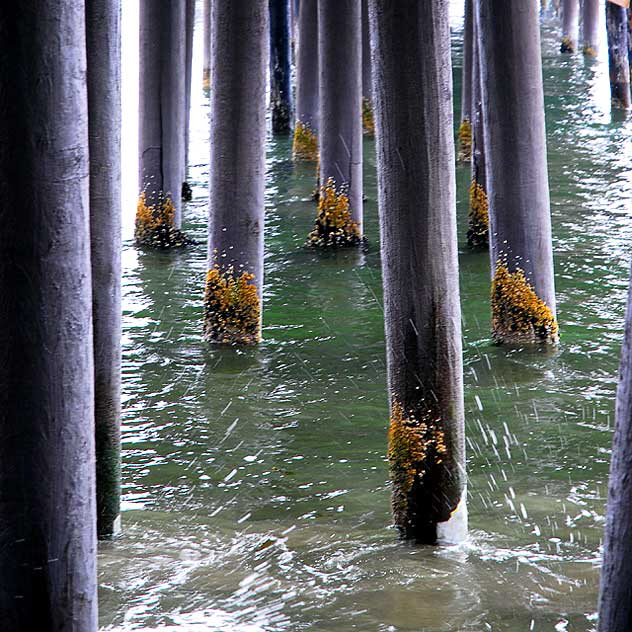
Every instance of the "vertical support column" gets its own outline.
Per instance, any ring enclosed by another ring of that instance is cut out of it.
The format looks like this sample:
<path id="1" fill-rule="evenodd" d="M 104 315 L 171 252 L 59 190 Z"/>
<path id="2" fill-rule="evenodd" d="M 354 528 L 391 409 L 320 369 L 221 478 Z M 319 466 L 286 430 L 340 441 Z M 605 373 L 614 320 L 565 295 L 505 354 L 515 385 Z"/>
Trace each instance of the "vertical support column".
<path id="1" fill-rule="evenodd" d="M 140 116 L 139 135 L 139 184 L 140 192 L 136 219 L 135 240 L 140 245 L 163 249 L 167 249 L 188 244 L 187 238 L 179 229 L 181 225 L 181 191 L 184 178 L 185 148 L 185 9 L 186 3 L 181 0 L 140 0 L 140 84 L 139 107 Z"/>
<path id="2" fill-rule="evenodd" d="M 211 26 L 210 22 L 211 18 L 211 0 L 203 0 L 203 36 L 204 40 L 203 45 L 203 89 L 207 92 L 210 88 L 210 62 L 211 32 Z"/>
<path id="3" fill-rule="evenodd" d="M 630 68 L 628 54 L 628 18 L 626 9 L 606 0 L 606 19 L 610 82 L 612 102 L 613 107 L 630 109 L 631 105 L 630 80 Z"/>
<path id="4" fill-rule="evenodd" d="M 508 2 L 504 0 L 479 0 L 477 18 L 487 166 L 487 177 L 490 208 L 490 250 L 493 275 L 492 290 L 493 337 L 497 343 L 557 343 L 558 327 L 556 318 L 551 229 L 538 8 L 535 3 Z"/>
<path id="5" fill-rule="evenodd" d="M 560 53 L 575 53 L 577 48 L 578 30 L 579 6 L 579 0 L 562 0 L 562 38 L 560 48 Z"/>
<path id="6" fill-rule="evenodd" d="M 208 342 L 230 344 L 255 344 L 261 339 L 261 316 L 263 273 L 264 186 L 265 172 L 265 100 L 269 45 L 268 0 L 232 0 L 228 2 L 213 2 L 211 19 L 212 27 L 211 74 L 212 78 L 209 180 L 208 265 L 205 294 L 204 335 Z"/>
<path id="7" fill-rule="evenodd" d="M 184 173 L 182 187 L 182 201 L 190 201 L 192 198 L 192 191 L 187 178 L 189 158 L 190 126 L 191 92 L 192 84 L 192 72 L 193 42 L 195 15 L 195 0 L 186 0 L 185 19 L 185 120 L 184 124 L 185 144 Z"/>
<path id="8" fill-rule="evenodd" d="M 480 249 L 487 249 L 489 245 L 489 211 L 484 126 L 482 106 L 480 62 L 480 48 L 478 44 L 478 27 L 475 14 L 473 16 L 472 59 L 472 104 L 471 108 L 472 124 L 472 146 L 471 171 L 472 175 L 470 188 L 467 241 L 470 247 Z"/>
<path id="9" fill-rule="evenodd" d="M 0 212 L 0 474 L 0 628 L 9 631 L 97 632 L 94 385 L 89 199 L 88 99 L 86 90 L 85 9 L 84 1 L 48 0 L 34 5 L 26 2 L 4 3 L 0 23 L 0 92 L 3 96 L 0 123 L 0 192 L 3 202 Z"/>
<path id="10" fill-rule="evenodd" d="M 617 632 L 632 629 L 632 602 L 630 598 L 630 588 L 632 584 L 632 540 L 629 533 L 632 528 L 632 479 L 630 475 L 632 466 L 632 285 L 628 294 L 628 300 L 615 411 L 615 426 L 614 430 L 606 512 L 606 521 L 599 598 L 599 632 Z"/>
<path id="11" fill-rule="evenodd" d="M 119 530 L 121 473 L 120 467 L 121 365 L 121 193 L 120 189 L 121 175 L 121 0 L 86 0 L 87 75 L 90 165 L 90 217 L 94 343 L 97 529 L 98 538 L 109 538 Z"/>
<path id="12" fill-rule="evenodd" d="M 466 162 L 471 159 L 472 151 L 472 119 L 473 113 L 471 109 L 472 103 L 473 61 L 473 0 L 465 0 L 464 15 L 463 46 L 463 64 L 461 78 L 461 121 L 458 134 L 459 145 L 458 152 L 458 160 Z"/>
<path id="13" fill-rule="evenodd" d="M 318 213 L 314 229 L 308 239 L 308 244 L 317 247 L 355 246 L 362 243 L 362 204 L 363 186 L 362 127 L 361 112 L 362 88 L 361 0 L 318 0 L 319 39 L 320 147 L 320 191 Z"/>
<path id="14" fill-rule="evenodd" d="M 319 70 L 318 51 L 318 0 L 301 0 L 298 18 L 298 47 L 296 77 L 296 116 L 293 147 L 293 155 L 297 159 L 318 161 L 319 98 L 318 75 Z"/>
<path id="15" fill-rule="evenodd" d="M 378 182 L 388 379 L 391 412 L 388 453 L 392 486 L 392 506 L 395 523 L 404 537 L 426 544 L 461 541 L 466 535 L 464 422 L 456 222 L 455 178 L 448 0 L 421 3 L 417 0 L 369 0 L 374 47 Z"/>
<path id="16" fill-rule="evenodd" d="M 272 111 L 272 133 L 277 134 L 289 134 L 291 130 L 292 112 L 290 75 L 290 38 L 289 7 L 288 0 L 269 0 L 270 20 L 270 100 Z"/>
<path id="17" fill-rule="evenodd" d="M 597 57 L 599 46 L 599 32 L 601 8 L 600 0 L 583 0 L 582 12 L 583 45 L 582 50 L 585 55 L 592 57 Z"/>
<path id="18" fill-rule="evenodd" d="M 368 12 L 368 0 L 362 0 L 362 100 L 362 120 L 364 133 L 370 136 L 374 135 L 375 131 L 372 92 L 371 59 L 370 34 Z"/>

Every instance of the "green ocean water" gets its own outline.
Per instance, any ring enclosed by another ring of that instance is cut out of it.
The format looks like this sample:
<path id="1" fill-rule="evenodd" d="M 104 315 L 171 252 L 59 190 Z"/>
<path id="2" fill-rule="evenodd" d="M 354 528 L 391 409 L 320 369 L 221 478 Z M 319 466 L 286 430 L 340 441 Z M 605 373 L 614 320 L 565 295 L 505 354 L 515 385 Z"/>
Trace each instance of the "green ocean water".
<path id="1" fill-rule="evenodd" d="M 459 235 L 464 349 L 470 539 L 458 547 L 420 547 L 400 542 L 390 524 L 386 446 L 387 408 L 374 140 L 365 139 L 366 251 L 317 254 L 302 247 L 314 219 L 314 167 L 292 164 L 289 139 L 270 139 L 267 148 L 264 342 L 253 350 L 211 348 L 201 340 L 202 290 L 204 281 L 208 151 L 208 106 L 200 87 L 194 89 L 190 178 L 195 196 L 185 211 L 185 228 L 201 245 L 166 254 L 136 250 L 130 239 L 134 213 L 136 157 L 126 151 L 124 274 L 123 534 L 117 541 L 99 545 L 100 621 L 103 630 L 260 632 L 293 631 L 588 631 L 594 629 L 613 411 L 632 236 L 632 125 L 620 115 L 610 113 L 606 63 L 559 55 L 557 21 L 544 19 L 542 41 L 555 262 L 561 344 L 554 353 L 499 348 L 490 344 L 489 259 L 465 247 L 469 165 L 457 165 Z M 456 121 L 460 94 L 461 22 L 455 14 L 453 27 Z M 134 112 L 134 82 L 124 85 L 127 113 Z M 201 78 L 200 39 L 197 35 L 193 75 Z M 135 45 L 132 19 L 126 33 L 128 52 Z M 133 150 L 133 120 L 124 139 Z"/>

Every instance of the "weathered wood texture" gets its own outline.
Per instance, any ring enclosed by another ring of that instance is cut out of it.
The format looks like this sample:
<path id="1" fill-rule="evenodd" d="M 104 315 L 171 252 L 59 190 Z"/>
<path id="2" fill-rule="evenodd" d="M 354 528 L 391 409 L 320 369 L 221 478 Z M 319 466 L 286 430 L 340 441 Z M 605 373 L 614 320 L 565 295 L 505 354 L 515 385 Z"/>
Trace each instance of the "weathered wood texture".
<path id="1" fill-rule="evenodd" d="M 272 111 L 272 130 L 274 134 L 290 134 L 292 119 L 292 107 L 290 57 L 290 36 L 289 5 L 288 0 L 269 0 L 270 24 L 270 100 Z"/>
<path id="2" fill-rule="evenodd" d="M 389 457 L 393 487 L 394 521 L 404 536 L 427 544 L 442 538 L 457 539 L 465 536 L 463 491 L 465 483 L 463 394 L 456 224 L 451 62 L 447 0 L 423 3 L 416 0 L 369 0 L 374 56 L 374 90 L 377 130 L 378 185 L 389 396 L 391 401 L 391 422 L 389 432 Z M 460 526 L 450 534 L 445 528 L 451 524 Z"/>
<path id="3" fill-rule="evenodd" d="M 263 246 L 266 112 L 265 102 L 269 47 L 268 0 L 233 0 L 229 3 L 213 2 L 211 21 L 211 73 L 212 79 L 209 184 L 208 265 L 210 271 L 217 265 L 222 274 L 237 278 L 244 273 L 254 275 L 251 285 L 255 285 L 260 303 L 263 280 Z M 207 338 L 214 340 L 215 333 L 207 329 Z M 260 328 L 260 317 L 256 328 Z"/>
<path id="4" fill-rule="evenodd" d="M 90 257 L 89 166 L 85 38 L 85 6 L 83 1 L 48 0 L 44 2 L 8 2 L 0 8 L 0 221 L 0 466 L 0 628 L 5 632 L 97 632 L 96 542 L 92 304 Z"/>
<path id="5" fill-rule="evenodd" d="M 632 470 L 632 291 L 629 290 L 623 345 L 621 355 L 619 382 L 616 399 L 615 420 L 607 504 L 605 533 L 601 574 L 599 604 L 599 632 L 626 632 L 632 629 L 632 479 L 629 474 Z"/>
<path id="6" fill-rule="evenodd" d="M 609 64 L 611 94 L 613 106 L 625 109 L 629 109 L 631 105 L 630 80 L 630 64 L 628 54 L 628 18 L 626 9 L 606 1 L 606 22 Z"/>
<path id="7" fill-rule="evenodd" d="M 540 342 L 553 343 L 557 341 L 551 227 L 538 10 L 537 4 L 510 2 L 503 0 L 480 0 L 478 7 L 479 39 L 488 190 L 490 213 L 490 247 L 492 270 L 498 278 L 498 265 L 513 276 L 510 280 L 520 301 L 500 305 L 502 313 L 494 313 L 494 335 L 497 342 Z M 512 292 L 506 287 L 505 299 Z M 522 271 L 524 279 L 514 276 Z"/>
<path id="8" fill-rule="evenodd" d="M 361 0 L 318 0 L 319 39 L 320 147 L 320 164 L 321 184 L 325 185 L 329 178 L 333 178 L 338 189 L 345 187 L 348 193 L 351 215 L 362 233 L 363 160 L 362 153 L 362 130 L 361 109 L 362 89 Z"/>
<path id="9" fill-rule="evenodd" d="M 296 121 L 309 126 L 313 132 L 318 132 L 319 124 L 318 57 L 318 0 L 301 0 L 298 18 L 298 47 L 296 77 Z"/>
<path id="10" fill-rule="evenodd" d="M 140 116 L 139 135 L 139 192 L 145 192 L 147 205 L 157 204 L 162 196 L 170 196 L 175 208 L 174 226 L 180 228 L 182 206 L 180 193 L 184 176 L 185 150 L 185 11 L 186 3 L 181 0 L 140 0 L 140 84 L 139 107 Z"/>
<path id="11" fill-rule="evenodd" d="M 95 375 L 95 411 L 97 486 L 97 532 L 100 537 L 109 537 L 115 533 L 120 512 L 121 319 L 121 170 L 121 0 L 86 0 L 87 75 L 90 165 L 90 217 Z"/>

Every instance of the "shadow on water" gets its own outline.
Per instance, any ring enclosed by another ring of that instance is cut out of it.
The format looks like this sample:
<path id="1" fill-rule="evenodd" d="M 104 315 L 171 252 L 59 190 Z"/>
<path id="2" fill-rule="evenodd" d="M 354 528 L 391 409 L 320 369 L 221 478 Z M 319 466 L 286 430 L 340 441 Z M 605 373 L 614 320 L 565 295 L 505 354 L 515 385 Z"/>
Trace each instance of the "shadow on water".
<path id="1" fill-rule="evenodd" d="M 487 254 L 470 252 L 465 245 L 469 165 L 458 165 L 457 173 L 471 538 L 463 546 L 443 548 L 415 547 L 400 541 L 390 525 L 386 441 L 387 411 L 376 192 L 374 141 L 365 138 L 366 252 L 317 253 L 303 247 L 316 215 L 314 165 L 293 165 L 290 139 L 276 139 L 268 144 L 267 166 L 264 342 L 255 350 L 210 347 L 201 340 L 202 297 L 206 258 L 208 100 L 194 91 L 190 177 L 194 195 L 185 212 L 185 228 L 200 244 L 173 254 L 141 252 L 124 242 L 124 315 L 123 536 L 100 547 L 101 623 L 103 630 L 210 630 L 243 632 L 312 630 L 445 631 L 525 630 L 593 631 L 617 369 L 632 231 L 629 212 L 632 189 L 631 127 L 628 119 L 610 113 L 606 68 L 603 59 L 587 63 L 580 54 L 560 57 L 554 21 L 544 21 L 543 56 L 556 275 L 562 343 L 555 353 L 494 347 L 489 340 L 489 260 Z M 454 15 L 455 102 L 459 104 L 460 22 Z M 131 238 L 136 190 L 126 191 L 126 237 Z M 126 86 L 126 110 L 133 118 L 133 81 Z M 201 42 L 196 40 L 194 77 L 201 67 Z"/>

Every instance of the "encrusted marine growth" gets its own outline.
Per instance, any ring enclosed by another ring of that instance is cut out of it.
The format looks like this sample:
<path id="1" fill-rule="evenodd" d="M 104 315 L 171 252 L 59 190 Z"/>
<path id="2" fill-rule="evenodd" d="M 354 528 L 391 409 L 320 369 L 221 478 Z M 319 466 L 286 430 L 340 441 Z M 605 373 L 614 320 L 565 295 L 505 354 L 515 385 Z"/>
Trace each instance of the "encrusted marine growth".
<path id="1" fill-rule="evenodd" d="M 208 92 L 210 89 L 210 70 L 209 68 L 205 68 L 204 70 L 203 68 L 203 78 L 202 83 L 204 92 Z"/>
<path id="2" fill-rule="evenodd" d="M 318 142 L 316 134 L 307 123 L 303 123 L 300 121 L 296 121 L 293 140 L 293 155 L 295 159 L 314 161 L 318 161 L 319 156 L 318 149 Z"/>
<path id="3" fill-rule="evenodd" d="M 464 118 L 460 125 L 458 133 L 459 148 L 458 149 L 458 161 L 467 161 L 471 160 L 472 148 L 472 130 L 470 121 Z"/>
<path id="4" fill-rule="evenodd" d="M 161 195 L 157 204 L 153 205 L 147 205 L 144 191 L 139 197 L 135 225 L 135 240 L 138 245 L 159 249 L 169 249 L 179 247 L 193 243 L 183 232 L 175 227 L 174 223 L 175 209 L 171 197 Z"/>
<path id="5" fill-rule="evenodd" d="M 471 181 L 470 192 L 470 208 L 468 216 L 468 222 L 467 241 L 470 246 L 476 248 L 484 248 L 488 247 L 489 239 L 489 220 L 488 201 L 486 193 L 483 188 L 475 179 Z"/>
<path id="6" fill-rule="evenodd" d="M 371 102 L 367 97 L 363 97 L 362 102 L 362 116 L 363 130 L 366 135 L 373 136 L 375 133 L 375 125 L 373 108 Z"/>
<path id="7" fill-rule="evenodd" d="M 522 269 L 518 268 L 511 273 L 504 262 L 498 260 L 492 284 L 491 297 L 493 333 L 494 340 L 499 343 L 507 342 L 512 343 L 555 343 L 558 339 L 558 325 L 551 309 L 543 300 L 538 297 L 532 285 L 528 282 Z"/>
<path id="8" fill-rule="evenodd" d="M 411 507 L 414 503 L 414 489 L 416 485 L 422 485 L 425 474 L 433 467 L 442 463 L 447 451 L 444 434 L 437 420 L 433 419 L 429 416 L 425 420 L 416 419 L 412 412 L 406 413 L 400 403 L 394 399 L 391 408 L 391 416 L 388 434 L 388 456 L 390 476 L 392 487 L 392 509 L 396 526 L 405 533 L 414 530 Z"/>
<path id="9" fill-rule="evenodd" d="M 333 247 L 354 246 L 363 243 L 358 224 L 352 218 L 349 208 L 349 198 L 345 190 L 337 191 L 334 179 L 330 177 L 325 186 L 321 187 L 318 202 L 318 214 L 314 229 L 308 237 L 307 246 L 326 248 Z"/>
<path id="10" fill-rule="evenodd" d="M 567 36 L 563 36 L 561 41 L 560 50 L 561 53 L 575 53 L 575 44 L 571 37 Z"/>
<path id="11" fill-rule="evenodd" d="M 597 51 L 593 46 L 589 45 L 585 45 L 582 50 L 583 54 L 590 57 L 597 57 Z"/>
<path id="12" fill-rule="evenodd" d="M 204 315 L 203 332 L 206 340 L 217 343 L 250 345 L 258 343 L 261 338 L 261 312 L 260 301 L 256 285 L 252 283 L 255 275 L 243 271 L 239 277 L 231 266 L 224 270 L 216 265 L 207 272 L 204 301 Z"/>

